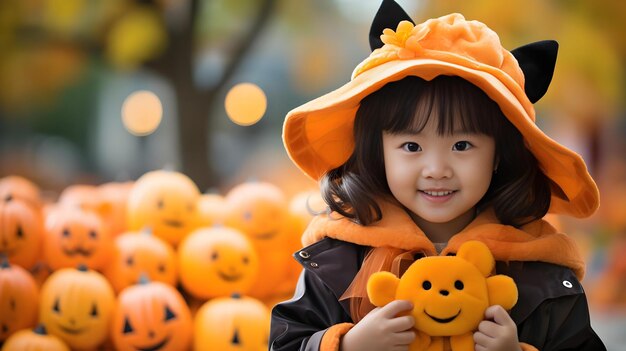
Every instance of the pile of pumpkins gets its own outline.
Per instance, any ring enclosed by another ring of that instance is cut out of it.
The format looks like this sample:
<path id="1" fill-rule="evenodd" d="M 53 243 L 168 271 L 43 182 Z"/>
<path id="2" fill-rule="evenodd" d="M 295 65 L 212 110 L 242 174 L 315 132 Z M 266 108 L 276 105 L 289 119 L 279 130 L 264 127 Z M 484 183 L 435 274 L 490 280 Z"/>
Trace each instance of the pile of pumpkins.
<path id="1" fill-rule="evenodd" d="M 265 182 L 248 182 L 237 185 L 225 194 L 202 194 L 192 180 L 182 173 L 158 169 L 145 174 L 133 182 L 104 184 L 97 186 L 73 185 L 65 189 L 54 203 L 45 203 L 37 184 L 18 176 L 0 177 L 0 343 L 2 351 L 31 349 L 54 350 L 268 350 L 270 307 L 292 296 L 301 269 L 291 255 L 301 247 L 300 236 L 312 217 L 312 210 L 323 211 L 324 206 L 317 190 L 307 190 L 289 199 L 278 186 Z"/>

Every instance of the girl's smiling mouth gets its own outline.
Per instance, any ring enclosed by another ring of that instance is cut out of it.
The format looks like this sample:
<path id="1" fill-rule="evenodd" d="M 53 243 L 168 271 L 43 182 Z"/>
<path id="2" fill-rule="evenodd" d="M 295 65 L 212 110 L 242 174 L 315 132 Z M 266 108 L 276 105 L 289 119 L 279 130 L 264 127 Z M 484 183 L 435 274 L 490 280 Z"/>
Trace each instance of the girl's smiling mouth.
<path id="1" fill-rule="evenodd" d="M 417 190 L 426 200 L 433 202 L 444 202 L 448 200 L 453 197 L 458 190 L 436 189 L 438 190 Z"/>

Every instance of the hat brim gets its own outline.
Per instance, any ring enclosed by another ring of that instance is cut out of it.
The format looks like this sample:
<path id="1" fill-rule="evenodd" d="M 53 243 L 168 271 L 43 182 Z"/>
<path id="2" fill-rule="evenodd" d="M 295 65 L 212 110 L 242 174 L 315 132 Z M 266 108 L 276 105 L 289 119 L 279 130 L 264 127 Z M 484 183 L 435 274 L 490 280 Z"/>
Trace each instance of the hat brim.
<path id="1" fill-rule="evenodd" d="M 345 163 L 352 153 L 354 147 L 353 132 L 354 117 L 362 99 L 390 82 L 396 81 L 408 76 L 417 76 L 429 81 L 440 75 L 459 76 L 480 88 L 493 100 L 498 104 L 503 113 L 524 137 L 527 148 L 535 155 L 543 172 L 552 182 L 552 197 L 550 212 L 578 217 L 586 217 L 594 213 L 599 204 L 599 193 L 595 183 L 589 174 L 582 158 L 574 152 L 556 142 L 541 131 L 534 122 L 534 110 L 529 102 L 524 106 L 507 85 L 488 72 L 454 63 L 425 58 L 419 58 L 408 60 L 396 60 L 379 65 L 362 73 L 340 88 L 307 103 L 289 112 L 285 120 L 283 132 L 283 140 L 290 158 L 302 171 L 313 179 L 318 180 L 328 171 Z"/>

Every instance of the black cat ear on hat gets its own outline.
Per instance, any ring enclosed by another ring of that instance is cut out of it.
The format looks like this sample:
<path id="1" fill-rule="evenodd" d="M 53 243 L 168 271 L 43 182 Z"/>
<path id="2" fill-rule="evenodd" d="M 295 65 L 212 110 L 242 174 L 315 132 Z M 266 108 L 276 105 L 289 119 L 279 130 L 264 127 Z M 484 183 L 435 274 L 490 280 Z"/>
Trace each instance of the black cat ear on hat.
<path id="1" fill-rule="evenodd" d="M 369 38 L 370 47 L 372 51 L 383 46 L 384 45 L 380 37 L 384 29 L 389 28 L 395 30 L 399 22 L 406 20 L 409 21 L 415 25 L 415 23 L 399 4 L 392 0 L 383 0 L 374 18 L 370 29 Z"/>
<path id="2" fill-rule="evenodd" d="M 513 55 L 517 60 L 524 74 L 525 80 L 525 85 L 524 89 L 527 96 L 532 103 L 536 102 L 546 93 L 553 76 L 558 49 L 558 43 L 553 40 L 544 40 L 525 45 L 511 51 Z M 374 18 L 370 29 L 369 38 L 370 47 L 372 51 L 383 46 L 380 37 L 384 29 L 388 28 L 395 29 L 400 21 L 406 20 L 415 23 L 399 4 L 392 0 L 383 0 Z"/>
<path id="3" fill-rule="evenodd" d="M 537 102 L 546 92 L 553 76 L 558 50 L 558 42 L 551 40 L 545 40 L 524 45 L 511 51 L 513 55 L 517 60 L 524 74 L 525 80 L 525 85 L 524 89 L 527 96 L 532 103 Z"/>

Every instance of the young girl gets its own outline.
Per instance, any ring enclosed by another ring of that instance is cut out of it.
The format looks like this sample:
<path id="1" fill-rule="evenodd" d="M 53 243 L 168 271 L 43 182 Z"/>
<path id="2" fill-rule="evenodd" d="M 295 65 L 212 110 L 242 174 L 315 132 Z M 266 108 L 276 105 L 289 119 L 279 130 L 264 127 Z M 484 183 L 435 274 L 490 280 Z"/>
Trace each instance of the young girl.
<path id="1" fill-rule="evenodd" d="M 412 308 L 410 302 L 397 300 L 379 309 L 370 305 L 365 292 L 366 281 L 373 272 L 387 270 L 400 276 L 409 263 L 424 256 L 454 254 L 463 241 L 479 240 L 488 245 L 497 261 L 496 273 L 510 275 L 517 284 L 520 298 L 510 314 L 498 305 L 489 307 L 474 336 L 475 350 L 602 350 L 606 349 L 590 326 L 585 294 L 579 282 L 584 274 L 584 264 L 572 239 L 557 231 L 541 218 L 548 212 L 583 217 L 591 215 L 599 205 L 598 191 L 581 157 L 546 136 L 535 124 L 533 103 L 543 96 L 550 82 L 556 58 L 557 43 L 550 41 L 531 44 L 510 52 L 502 47 L 496 34 L 480 22 L 468 21 L 456 13 L 414 26 L 396 2 L 384 0 L 371 30 L 373 53 L 355 69 L 352 80 L 343 87 L 291 111 L 286 118 L 283 138 L 289 155 L 299 168 L 319 182 L 330 211 L 315 218 L 302 237 L 306 247 L 294 255 L 304 267 L 293 299 L 273 307 L 270 343 L 271 350 L 406 350 L 415 337 L 412 317 L 400 315 Z"/>

